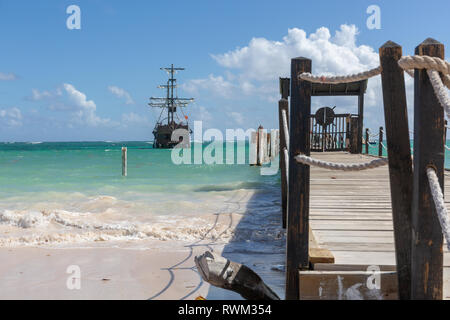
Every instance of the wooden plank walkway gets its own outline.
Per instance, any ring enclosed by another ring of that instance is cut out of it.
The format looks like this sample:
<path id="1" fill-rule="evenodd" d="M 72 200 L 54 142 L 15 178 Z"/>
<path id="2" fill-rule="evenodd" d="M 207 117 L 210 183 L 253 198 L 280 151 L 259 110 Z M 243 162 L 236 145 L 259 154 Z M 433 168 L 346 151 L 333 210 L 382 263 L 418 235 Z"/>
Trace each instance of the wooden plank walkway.
<path id="1" fill-rule="evenodd" d="M 379 168 L 355 172 L 332 171 L 316 167 L 311 167 L 310 204 L 310 226 L 319 246 L 330 250 L 335 258 L 335 264 L 344 265 L 388 265 L 395 266 L 394 240 L 389 182 L 388 167 L 384 166 Z M 328 161 L 341 162 L 364 162 L 375 159 L 371 156 L 341 152 L 327 152 L 325 153 L 312 153 L 313 157 Z M 444 244 L 444 298 L 450 299 L 450 254 Z M 450 208 L 450 172 L 445 173 L 445 197 L 448 208 Z"/>

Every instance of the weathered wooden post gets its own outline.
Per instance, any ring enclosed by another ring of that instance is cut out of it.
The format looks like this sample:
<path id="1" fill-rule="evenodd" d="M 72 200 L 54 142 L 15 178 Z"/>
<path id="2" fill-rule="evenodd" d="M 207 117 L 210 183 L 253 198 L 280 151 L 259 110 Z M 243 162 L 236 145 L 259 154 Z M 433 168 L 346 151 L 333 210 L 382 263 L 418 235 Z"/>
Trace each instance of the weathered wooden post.
<path id="1" fill-rule="evenodd" d="M 414 183 L 412 213 L 412 268 L 411 273 L 412 299 L 443 299 L 443 236 L 430 189 L 426 171 L 427 167 L 433 167 L 436 171 L 442 191 L 444 188 L 443 180 L 444 172 L 444 113 L 443 108 L 439 103 L 434 92 L 427 73 L 426 69 L 416 69 L 414 89 L 415 93 L 414 102 L 414 168 L 413 179 Z M 444 45 L 433 39 L 429 38 L 415 48 L 415 54 L 437 57 L 444 59 Z"/>
<path id="2" fill-rule="evenodd" d="M 345 144 L 346 144 L 345 146 L 348 152 L 351 152 L 351 134 L 350 127 L 351 117 L 352 116 L 348 115 L 345 120 L 345 129 L 346 135 Z"/>
<path id="3" fill-rule="evenodd" d="M 358 123 L 357 142 L 357 146 L 356 153 L 361 154 L 362 152 L 362 136 L 363 132 L 364 106 L 364 91 L 362 88 L 358 96 Z M 368 80 L 362 80 L 361 83 L 361 89 L 363 86 L 363 82 Z"/>
<path id="4" fill-rule="evenodd" d="M 249 162 L 250 166 L 257 165 L 258 151 L 258 135 L 257 131 L 253 131 L 252 133 L 251 131 L 251 135 L 249 143 Z"/>
<path id="5" fill-rule="evenodd" d="M 405 89 L 404 72 L 398 65 L 398 61 L 402 56 L 402 47 L 388 40 L 379 50 L 383 95 L 385 122 L 387 146 L 387 151 L 389 162 L 390 189 L 392 206 L 397 272 L 399 299 L 408 300 L 411 296 L 411 263 L 412 229 L 411 214 L 413 183 L 412 161 L 411 156 L 407 109 L 406 93 Z"/>
<path id="6" fill-rule="evenodd" d="M 258 166 L 262 166 L 264 164 L 266 156 L 267 148 L 267 132 L 263 127 L 261 124 L 258 128 L 258 159 L 257 164 Z"/>
<path id="7" fill-rule="evenodd" d="M 285 113 L 286 125 L 289 129 L 289 105 L 288 101 L 290 80 L 289 78 L 280 78 L 280 88 L 281 100 L 279 100 L 279 117 L 280 139 L 280 154 L 279 161 L 280 159 L 281 182 L 281 192 L 282 214 L 282 224 L 283 228 L 286 228 L 287 212 L 287 201 L 288 187 L 287 166 L 289 159 L 286 159 L 284 149 L 289 147 L 286 143 L 287 140 L 285 127 L 283 117 L 283 112 Z"/>
<path id="8" fill-rule="evenodd" d="M 270 161 L 274 160 L 279 153 L 279 130 L 277 129 L 273 129 L 271 130 L 270 139 Z"/>
<path id="9" fill-rule="evenodd" d="M 379 130 L 379 141 L 378 156 L 380 156 L 380 158 L 383 154 L 383 127 L 380 127 Z"/>
<path id="10" fill-rule="evenodd" d="M 122 176 L 127 176 L 127 147 L 122 147 Z"/>
<path id="11" fill-rule="evenodd" d="M 369 128 L 366 128 L 365 135 L 365 144 L 366 154 L 369 154 Z"/>
<path id="12" fill-rule="evenodd" d="M 288 201 L 287 228 L 286 269 L 286 300 L 298 300 L 300 295 L 299 270 L 309 268 L 309 204 L 310 182 L 310 170 L 309 166 L 297 163 L 293 156 L 300 154 L 310 155 L 310 125 L 311 103 L 311 83 L 297 78 L 301 73 L 308 72 L 310 73 L 312 69 L 312 60 L 300 57 L 291 60 L 291 90 L 290 123 L 289 170 Z"/>
<path id="13" fill-rule="evenodd" d="M 359 121 L 358 117 L 351 117 L 350 120 L 350 138 L 351 136 L 350 143 L 350 153 L 355 154 L 359 153 L 358 150 L 358 135 L 359 131 L 358 126 Z"/>

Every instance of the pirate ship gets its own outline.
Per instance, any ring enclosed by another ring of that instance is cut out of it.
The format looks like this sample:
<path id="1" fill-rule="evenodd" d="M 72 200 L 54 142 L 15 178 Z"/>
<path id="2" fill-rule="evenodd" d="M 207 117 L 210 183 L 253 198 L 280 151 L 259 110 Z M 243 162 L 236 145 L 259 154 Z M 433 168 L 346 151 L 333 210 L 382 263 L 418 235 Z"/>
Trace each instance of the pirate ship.
<path id="1" fill-rule="evenodd" d="M 171 67 L 159 69 L 167 72 L 169 77 L 167 84 L 158 86 L 158 88 L 165 89 L 166 91 L 166 97 L 151 97 L 150 100 L 149 106 L 162 109 L 153 131 L 154 139 L 153 148 L 172 148 L 179 144 L 182 139 L 183 147 L 190 147 L 190 141 L 189 136 L 191 132 L 188 122 L 188 118 L 184 113 L 182 109 L 186 107 L 190 103 L 195 100 L 192 98 L 179 98 L 177 92 L 177 81 L 173 76 L 179 71 L 186 70 L 183 68 L 175 68 L 172 63 Z M 174 131 L 181 128 L 186 134 L 181 138 L 179 134 L 173 135 Z M 184 121 L 180 119 L 178 112 L 181 111 Z"/>

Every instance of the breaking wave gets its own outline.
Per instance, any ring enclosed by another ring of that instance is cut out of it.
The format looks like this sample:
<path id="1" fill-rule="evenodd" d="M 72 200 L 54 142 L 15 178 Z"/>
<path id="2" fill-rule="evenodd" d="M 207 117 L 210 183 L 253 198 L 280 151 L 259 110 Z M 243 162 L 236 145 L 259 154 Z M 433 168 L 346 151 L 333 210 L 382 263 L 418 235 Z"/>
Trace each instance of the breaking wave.
<path id="1" fill-rule="evenodd" d="M 0 216 L 0 225 L 21 229 L 29 229 L 33 233 L 14 237 L 0 237 L 0 247 L 8 247 L 38 245 L 58 245 L 79 243 L 111 241 L 143 240 L 147 239 L 168 241 L 167 240 L 189 241 L 206 240 L 220 240 L 225 241 L 233 238 L 233 231 L 220 225 L 197 218 L 161 223 L 119 222 L 111 223 L 96 221 L 90 213 L 82 213 L 57 210 L 50 212 L 17 212 L 6 209 Z"/>

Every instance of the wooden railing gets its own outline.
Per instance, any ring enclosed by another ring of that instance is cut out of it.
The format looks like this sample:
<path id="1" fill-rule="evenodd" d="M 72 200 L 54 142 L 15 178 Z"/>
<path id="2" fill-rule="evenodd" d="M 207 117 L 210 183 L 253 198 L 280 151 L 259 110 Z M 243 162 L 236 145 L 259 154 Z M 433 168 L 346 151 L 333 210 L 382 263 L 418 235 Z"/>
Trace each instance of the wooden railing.
<path id="1" fill-rule="evenodd" d="M 433 167 L 443 191 L 445 134 L 444 127 L 444 112 L 434 91 L 426 69 L 416 69 L 414 77 L 415 84 L 414 115 L 414 174 L 412 165 L 404 73 L 398 62 L 402 57 L 402 47 L 389 41 L 380 48 L 380 69 L 382 81 L 385 127 L 385 132 L 381 127 L 379 134 L 379 155 L 381 155 L 384 135 L 385 136 L 389 165 L 389 174 L 396 256 L 398 284 L 398 295 L 400 299 L 443 299 L 443 241 L 442 230 L 431 195 L 427 169 Z M 281 155 L 283 225 L 287 220 L 286 266 L 286 299 L 299 299 L 300 289 L 299 270 L 309 269 L 309 223 L 310 169 L 309 165 L 296 162 L 294 156 L 301 155 L 309 156 L 311 151 L 317 149 L 327 149 L 327 130 L 320 131 L 322 142 L 312 141 L 314 136 L 314 122 L 311 118 L 311 105 L 312 87 L 310 82 L 299 78 L 301 73 L 312 73 L 312 60 L 305 58 L 296 58 L 291 60 L 290 94 L 286 90 L 286 79 L 281 79 L 282 98 L 279 103 L 279 110 L 286 110 L 290 116 L 289 123 L 289 145 L 284 146 L 281 140 L 281 149 L 286 148 L 289 152 L 288 159 Z M 444 45 L 432 39 L 427 39 L 416 48 L 415 55 L 444 58 Z M 350 142 L 350 150 L 362 152 L 362 119 L 350 119 L 350 133 L 345 129 L 345 134 L 358 143 Z M 366 153 L 368 153 L 369 134 L 366 130 Z M 342 131 L 338 130 L 335 136 L 338 142 Z M 287 100 L 290 95 L 290 111 Z"/>

